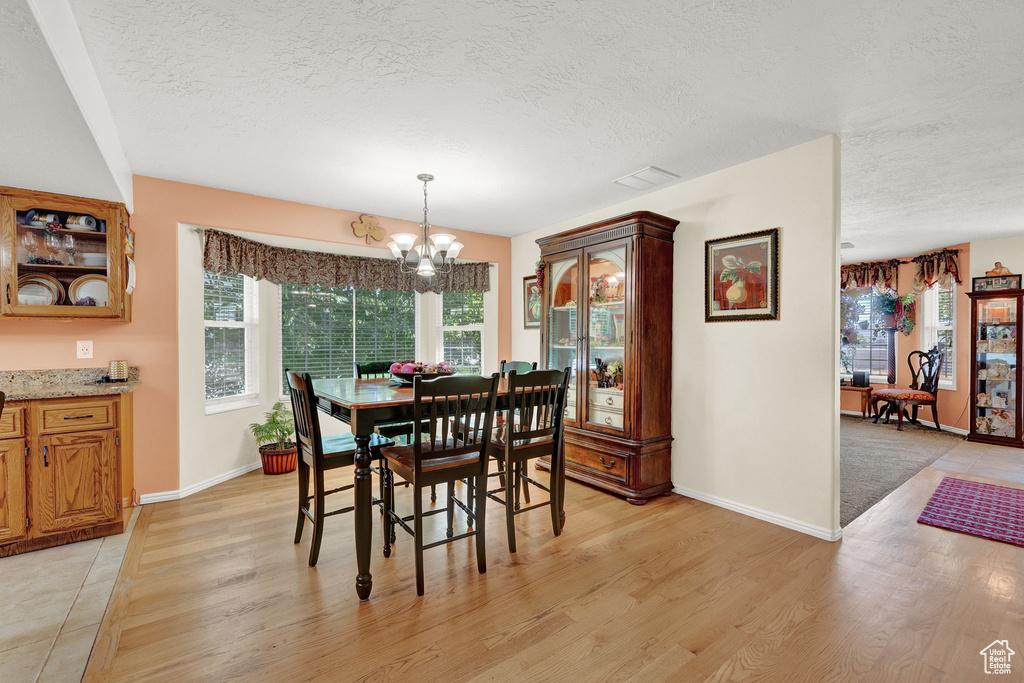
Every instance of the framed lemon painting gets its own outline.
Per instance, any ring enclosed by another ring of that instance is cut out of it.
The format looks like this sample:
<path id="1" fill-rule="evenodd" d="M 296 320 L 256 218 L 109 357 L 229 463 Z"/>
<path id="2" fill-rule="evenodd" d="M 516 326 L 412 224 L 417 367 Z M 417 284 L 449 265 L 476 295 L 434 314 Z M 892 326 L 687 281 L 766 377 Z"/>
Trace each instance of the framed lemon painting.
<path id="1" fill-rule="evenodd" d="M 779 320 L 779 227 L 766 230 L 705 241 L 705 322 L 756 320 Z"/>

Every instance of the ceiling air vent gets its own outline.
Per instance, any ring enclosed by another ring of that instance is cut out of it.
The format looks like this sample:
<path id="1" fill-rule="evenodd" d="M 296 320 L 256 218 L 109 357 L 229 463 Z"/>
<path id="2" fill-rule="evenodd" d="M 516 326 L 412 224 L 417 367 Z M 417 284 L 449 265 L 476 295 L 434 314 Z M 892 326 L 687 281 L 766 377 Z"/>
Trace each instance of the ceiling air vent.
<path id="1" fill-rule="evenodd" d="M 841 245 L 841 249 L 847 249 L 854 248 L 854 244 L 850 242 L 842 242 Z"/>
<path id="2" fill-rule="evenodd" d="M 653 166 L 649 166 L 614 180 L 611 182 L 636 190 L 648 190 L 671 181 L 680 177 L 675 174 Z"/>

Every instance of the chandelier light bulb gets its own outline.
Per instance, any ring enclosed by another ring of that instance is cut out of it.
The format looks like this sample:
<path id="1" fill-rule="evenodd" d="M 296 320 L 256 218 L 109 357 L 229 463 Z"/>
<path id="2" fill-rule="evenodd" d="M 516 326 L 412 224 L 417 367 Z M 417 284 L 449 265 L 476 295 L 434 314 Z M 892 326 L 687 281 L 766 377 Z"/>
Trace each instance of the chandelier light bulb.
<path id="1" fill-rule="evenodd" d="M 441 252 L 447 252 L 456 239 L 454 235 L 441 233 L 433 235 L 430 238 L 437 250 Z"/>
<path id="2" fill-rule="evenodd" d="M 461 242 L 455 241 L 450 246 L 447 251 L 447 258 L 451 260 L 457 258 L 464 246 Z"/>
<path id="3" fill-rule="evenodd" d="M 398 233 L 391 236 L 394 242 L 398 246 L 399 250 L 405 252 L 412 251 L 417 239 L 417 235 L 410 233 Z"/>

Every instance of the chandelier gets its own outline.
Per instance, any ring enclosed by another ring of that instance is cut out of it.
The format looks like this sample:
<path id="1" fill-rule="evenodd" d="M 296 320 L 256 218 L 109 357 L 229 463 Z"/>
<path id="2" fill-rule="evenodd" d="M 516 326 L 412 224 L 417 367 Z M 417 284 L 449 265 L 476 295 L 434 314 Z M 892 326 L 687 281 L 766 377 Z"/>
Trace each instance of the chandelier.
<path id="1" fill-rule="evenodd" d="M 427 192 L 427 183 L 435 179 L 433 175 L 421 174 L 416 177 L 423 182 L 424 204 L 420 235 L 409 233 L 396 233 L 391 236 L 392 240 L 387 245 L 396 259 L 402 273 L 415 273 L 420 276 L 429 277 L 439 273 L 450 273 L 454 260 L 459 254 L 464 245 L 456 241 L 455 235 L 443 233 L 431 235 L 428 219 Z"/>

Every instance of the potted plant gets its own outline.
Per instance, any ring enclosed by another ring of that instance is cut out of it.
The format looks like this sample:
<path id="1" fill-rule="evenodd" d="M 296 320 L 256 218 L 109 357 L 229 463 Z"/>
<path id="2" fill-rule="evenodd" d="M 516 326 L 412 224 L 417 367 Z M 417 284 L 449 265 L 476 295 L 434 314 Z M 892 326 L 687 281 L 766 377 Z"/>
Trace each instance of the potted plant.
<path id="1" fill-rule="evenodd" d="M 882 327 L 893 329 L 901 332 L 908 336 L 915 326 L 914 316 L 916 306 L 915 301 L 916 297 L 913 292 L 901 297 L 891 292 L 875 295 L 874 300 L 878 313 L 881 317 Z"/>
<path id="2" fill-rule="evenodd" d="M 248 427 L 258 441 L 264 474 L 283 474 L 295 471 L 297 464 L 297 448 L 290 438 L 294 432 L 294 422 L 292 413 L 284 408 L 283 403 L 278 402 L 273 405 L 272 410 L 266 413 L 264 423 L 251 423 Z"/>

